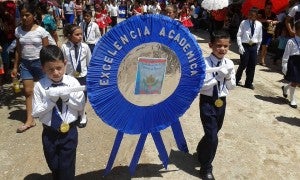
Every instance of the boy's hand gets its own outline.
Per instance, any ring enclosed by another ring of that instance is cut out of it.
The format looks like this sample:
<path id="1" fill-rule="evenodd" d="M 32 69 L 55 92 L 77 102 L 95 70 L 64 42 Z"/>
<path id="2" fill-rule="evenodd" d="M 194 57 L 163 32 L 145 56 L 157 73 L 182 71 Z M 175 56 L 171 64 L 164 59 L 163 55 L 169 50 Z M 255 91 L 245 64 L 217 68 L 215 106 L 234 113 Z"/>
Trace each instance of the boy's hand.
<path id="1" fill-rule="evenodd" d="M 46 90 L 46 96 L 50 98 L 49 99 L 53 102 L 56 103 L 59 97 L 59 94 L 53 89 L 55 88 L 48 88 L 50 89 Z"/>
<path id="2" fill-rule="evenodd" d="M 59 96 L 62 100 L 64 102 L 68 102 L 69 100 L 70 95 L 68 94 L 60 94 L 60 96 Z"/>
<path id="3" fill-rule="evenodd" d="M 226 67 L 223 67 L 219 69 L 218 72 L 218 76 L 223 77 L 225 77 L 228 73 L 228 71 Z"/>
<path id="4" fill-rule="evenodd" d="M 224 77 L 226 78 L 230 78 L 231 77 L 231 73 L 234 68 L 234 66 L 227 65 L 228 74 Z"/>
<path id="5" fill-rule="evenodd" d="M 220 81 L 224 79 L 228 73 L 228 71 L 226 67 L 223 67 L 221 68 L 217 71 L 218 75 L 216 76 L 216 80 Z"/>
<path id="6" fill-rule="evenodd" d="M 51 101 L 55 103 L 56 103 L 59 98 L 59 96 L 56 96 L 52 94 L 52 95 L 49 94 L 48 96 Z"/>
<path id="7" fill-rule="evenodd" d="M 287 72 L 287 63 L 283 63 L 285 64 L 282 64 L 282 71 L 285 76 Z"/>
<path id="8" fill-rule="evenodd" d="M 239 46 L 239 52 L 242 56 L 243 55 L 245 51 L 243 47 L 244 46 Z"/>

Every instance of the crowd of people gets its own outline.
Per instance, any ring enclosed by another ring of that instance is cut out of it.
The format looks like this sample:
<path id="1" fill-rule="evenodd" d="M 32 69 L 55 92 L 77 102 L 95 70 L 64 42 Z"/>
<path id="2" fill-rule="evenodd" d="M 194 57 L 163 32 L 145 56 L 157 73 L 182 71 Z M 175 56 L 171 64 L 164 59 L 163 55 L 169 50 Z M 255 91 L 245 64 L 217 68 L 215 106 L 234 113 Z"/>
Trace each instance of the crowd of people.
<path id="1" fill-rule="evenodd" d="M 57 144 L 49 139 L 56 137 L 59 132 L 53 131 L 52 126 L 61 131 L 69 131 L 73 134 L 55 139 L 64 142 L 73 141 L 71 150 L 64 155 L 63 163 L 57 166 L 53 159 L 59 158 L 50 150 L 45 148 L 44 151 L 47 162 L 54 176 L 60 178 L 74 176 L 77 140 L 77 131 L 75 127 L 85 128 L 88 120 L 84 108 L 87 98 L 86 93 L 57 94 L 46 92 L 46 90 L 59 86 L 86 85 L 87 70 L 95 45 L 104 34 L 118 23 L 118 17 L 129 18 L 133 16 L 148 14 L 163 14 L 179 22 L 184 26 L 195 32 L 201 29 L 209 31 L 211 39 L 209 45 L 212 50 L 212 54 L 204 59 L 207 67 L 225 66 L 228 68 L 220 68 L 218 72 L 207 74 L 200 95 L 200 114 L 205 134 L 199 143 L 197 150 L 201 166 L 200 175 L 203 179 L 214 179 L 212 172 L 212 165 L 218 142 L 217 133 L 221 129 L 225 114 L 227 92 L 236 85 L 241 85 L 240 81 L 244 70 L 246 70 L 246 78 L 243 86 L 250 89 L 254 90 L 255 68 L 258 62 L 261 66 L 266 66 L 266 57 L 270 43 L 278 42 L 276 54 L 273 58 L 274 65 L 282 59 L 282 69 L 284 76 L 288 83 L 282 87 L 283 96 L 290 99 L 290 107 L 297 108 L 295 89 L 299 85 L 300 27 L 300 5 L 298 1 L 290 2 L 290 6 L 278 14 L 272 13 L 272 3 L 267 1 L 263 10 L 252 8 L 244 18 L 240 11 L 241 4 L 233 4 L 223 9 L 210 11 L 202 8 L 200 2 L 191 0 L 181 1 L 172 0 L 160 2 L 156 0 L 145 1 L 131 0 L 118 2 L 113 0 L 106 1 L 98 0 L 91 1 L 79 0 L 64 0 L 60 5 L 56 1 L 40 0 L 4 1 L 0 3 L 0 51 L 1 55 L 0 64 L 0 91 L 3 92 L 3 83 L 11 83 L 13 79 L 21 79 L 23 84 L 26 108 L 26 121 L 17 129 L 17 133 L 22 133 L 36 125 L 34 118 L 39 117 L 43 123 L 43 146 L 57 148 Z M 240 63 L 236 73 L 232 61 L 225 57 L 231 43 L 236 41 L 239 47 Z M 60 42 L 57 32 L 58 28 L 62 28 L 65 41 Z M 60 119 L 60 126 L 52 122 L 51 116 Z M 214 111 L 214 115 L 205 113 Z M 68 113 L 68 117 L 62 120 Z"/>

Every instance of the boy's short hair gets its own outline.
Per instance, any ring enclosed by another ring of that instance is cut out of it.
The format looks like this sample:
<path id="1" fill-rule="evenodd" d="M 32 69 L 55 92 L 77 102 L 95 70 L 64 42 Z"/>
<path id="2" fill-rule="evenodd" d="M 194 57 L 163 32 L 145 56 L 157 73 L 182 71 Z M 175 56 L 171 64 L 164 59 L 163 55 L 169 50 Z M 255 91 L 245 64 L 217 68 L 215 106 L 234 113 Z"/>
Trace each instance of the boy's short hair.
<path id="1" fill-rule="evenodd" d="M 58 46 L 54 45 L 49 45 L 45 46 L 41 49 L 40 54 L 40 61 L 42 66 L 43 66 L 48 62 L 53 62 L 58 60 L 63 62 L 65 61 L 64 58 L 62 51 Z"/>
<path id="2" fill-rule="evenodd" d="M 92 10 L 84 10 L 83 13 L 83 15 L 88 15 L 92 17 L 93 17 Z"/>
<path id="3" fill-rule="evenodd" d="M 220 39 L 230 39 L 230 36 L 228 32 L 224 30 L 218 30 L 214 31 L 211 35 L 210 40 L 211 43 L 213 43 Z"/>
<path id="4" fill-rule="evenodd" d="M 260 10 L 256 7 L 252 7 L 249 11 L 249 13 L 254 12 L 254 13 L 258 13 L 259 11 Z"/>
<path id="5" fill-rule="evenodd" d="M 296 21 L 296 23 L 294 25 L 296 31 L 300 31 L 300 20 Z"/>

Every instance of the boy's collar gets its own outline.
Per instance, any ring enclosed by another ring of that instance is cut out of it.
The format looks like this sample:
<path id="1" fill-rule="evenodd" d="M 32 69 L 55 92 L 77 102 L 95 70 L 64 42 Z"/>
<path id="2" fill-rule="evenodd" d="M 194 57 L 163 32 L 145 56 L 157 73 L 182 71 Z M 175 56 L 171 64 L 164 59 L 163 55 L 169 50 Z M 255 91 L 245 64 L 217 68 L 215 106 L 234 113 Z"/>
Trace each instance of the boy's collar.
<path id="1" fill-rule="evenodd" d="M 73 43 L 74 42 L 69 41 L 72 46 L 74 46 L 76 44 L 78 45 L 78 48 L 81 44 L 81 42 L 77 43 Z"/>
<path id="2" fill-rule="evenodd" d="M 219 58 L 215 55 L 212 53 L 211 54 L 211 58 L 212 56 L 214 60 L 219 61 L 221 61 L 225 58 L 223 57 L 224 58 Z"/>
<path id="3" fill-rule="evenodd" d="M 65 78 L 64 79 L 65 75 L 63 75 L 63 78 L 58 82 L 53 81 L 53 80 L 48 77 L 47 78 L 50 84 L 62 84 L 60 83 L 65 84 L 66 84 L 64 80 Z"/>

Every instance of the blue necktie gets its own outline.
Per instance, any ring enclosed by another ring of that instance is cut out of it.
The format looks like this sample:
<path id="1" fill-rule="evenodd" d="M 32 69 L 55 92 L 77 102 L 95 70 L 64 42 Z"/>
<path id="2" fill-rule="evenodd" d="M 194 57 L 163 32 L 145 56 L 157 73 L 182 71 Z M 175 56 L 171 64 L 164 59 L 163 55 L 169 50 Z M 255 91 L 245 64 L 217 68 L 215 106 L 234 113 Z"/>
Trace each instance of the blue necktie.
<path id="1" fill-rule="evenodd" d="M 213 87 L 213 96 L 211 96 L 215 99 L 218 99 L 218 86 L 220 86 L 220 82 L 218 80 L 218 84 Z M 219 66 L 221 62 L 222 61 L 219 61 L 216 66 L 216 67 L 220 67 Z M 216 77 L 218 75 L 217 71 L 216 73 Z"/>
<path id="2" fill-rule="evenodd" d="M 62 100 L 63 99 L 59 98 L 56 103 L 57 106 L 60 112 L 62 112 Z M 59 83 L 57 84 L 52 84 L 52 87 L 56 87 L 64 85 L 62 84 L 64 83 Z"/>
<path id="3" fill-rule="evenodd" d="M 79 59 L 78 58 L 78 52 L 79 54 L 78 49 L 78 45 L 76 44 L 74 44 L 75 54 L 76 63 L 77 61 L 78 60 L 78 63 L 76 69 L 77 72 L 81 73 L 81 65 L 80 56 Z"/>
<path id="4" fill-rule="evenodd" d="M 84 41 L 86 41 L 88 37 L 86 36 L 88 35 L 87 32 L 89 23 L 86 23 L 86 25 L 84 31 L 84 35 L 85 33 L 84 37 Z"/>
<path id="5" fill-rule="evenodd" d="M 59 129 L 62 122 L 62 120 L 56 108 L 54 107 L 52 111 L 51 127 L 53 127 L 55 129 Z M 56 105 L 58 108 L 61 113 L 62 111 L 62 100 L 63 99 L 59 98 L 56 103 Z M 56 84 L 52 84 L 52 87 L 62 86 L 63 84 L 64 83 L 60 83 Z"/>
<path id="6" fill-rule="evenodd" d="M 254 20 L 251 24 L 251 36 L 253 36 L 255 28 L 254 27 Z"/>

